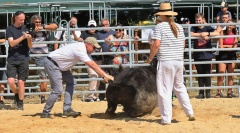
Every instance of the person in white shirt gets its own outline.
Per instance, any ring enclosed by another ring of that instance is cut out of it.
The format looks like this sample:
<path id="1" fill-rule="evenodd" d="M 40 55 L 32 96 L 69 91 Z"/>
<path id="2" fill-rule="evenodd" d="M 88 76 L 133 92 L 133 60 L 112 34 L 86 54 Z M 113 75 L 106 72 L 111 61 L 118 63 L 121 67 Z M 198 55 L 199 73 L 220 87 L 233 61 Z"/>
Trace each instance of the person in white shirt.
<path id="1" fill-rule="evenodd" d="M 99 76 L 103 78 L 105 82 L 108 82 L 108 80 L 114 80 L 114 78 L 110 75 L 106 74 L 95 62 L 90 59 L 89 54 L 90 54 L 97 48 L 101 48 L 101 47 L 97 42 L 97 40 L 93 37 L 89 37 L 84 40 L 84 42 L 78 42 L 69 44 L 65 46 L 50 53 L 44 60 L 44 67 L 48 75 L 50 82 L 52 90 L 52 91 L 49 97 L 46 102 L 45 106 L 41 115 L 41 118 L 51 118 L 50 113 L 58 97 L 62 93 L 63 89 L 62 84 L 62 79 L 66 84 L 66 89 L 63 107 L 63 116 L 66 117 L 76 117 L 78 116 L 82 113 L 74 111 L 71 107 L 73 91 L 75 83 L 74 82 L 74 78 L 70 70 L 72 68 L 79 62 L 83 62 L 94 70 Z"/>
<path id="2" fill-rule="evenodd" d="M 172 11 L 170 3 L 160 3 L 160 12 L 153 15 L 158 15 L 162 18 L 163 22 L 156 25 L 152 39 L 154 39 L 154 43 L 150 47 L 150 53 L 149 57 L 146 61 L 146 63 L 150 63 L 157 52 L 158 61 L 157 68 L 157 75 L 156 79 L 157 85 L 158 100 L 160 111 L 162 117 L 161 124 L 163 125 L 167 125 L 171 124 L 172 116 L 172 103 L 171 99 L 172 95 L 172 91 L 175 93 L 185 113 L 189 117 L 189 121 L 194 121 L 195 119 L 193 110 L 187 92 L 186 88 L 183 82 L 183 58 L 185 38 L 182 26 L 174 22 L 173 16 L 175 16 L 179 13 Z"/>
<path id="3" fill-rule="evenodd" d="M 57 31 L 55 35 L 55 41 L 67 41 L 68 39 L 67 32 L 65 31 Z M 70 22 L 70 28 L 77 28 L 77 18 L 75 17 L 71 17 Z M 54 46 L 54 50 L 55 50 L 68 44 L 70 43 L 62 43 L 58 44 L 60 43 L 55 43 Z M 74 40 L 74 34 L 73 36 L 72 32 L 70 32 L 70 42 L 73 42 Z M 79 37 L 80 37 L 81 33 L 81 31 L 74 31 L 76 36 Z"/>

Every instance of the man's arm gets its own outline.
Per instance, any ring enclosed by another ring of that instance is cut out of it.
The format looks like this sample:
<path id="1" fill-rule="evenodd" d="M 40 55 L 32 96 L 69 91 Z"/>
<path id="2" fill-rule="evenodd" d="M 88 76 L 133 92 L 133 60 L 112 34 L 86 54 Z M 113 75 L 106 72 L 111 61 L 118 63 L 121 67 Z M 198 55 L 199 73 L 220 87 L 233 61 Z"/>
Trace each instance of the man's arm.
<path id="1" fill-rule="evenodd" d="M 59 27 L 54 23 L 50 23 L 52 24 L 45 25 L 45 26 L 41 28 L 45 29 L 44 28 L 48 30 L 55 30 Z"/>
<path id="2" fill-rule="evenodd" d="M 17 45 L 22 41 L 27 38 L 30 38 L 32 36 L 30 34 L 24 33 L 23 33 L 23 35 L 17 39 L 14 40 L 13 37 L 9 37 L 8 40 L 10 47 L 13 47 Z"/>
<path id="3" fill-rule="evenodd" d="M 54 50 L 58 49 L 59 45 L 60 44 L 56 43 L 54 45 Z M 55 41 L 59 41 L 60 40 L 56 38 Z"/>
<path id="4" fill-rule="evenodd" d="M 72 31 L 73 37 L 74 35 L 74 40 L 80 42 L 84 41 L 83 40 L 82 38 L 77 36 L 75 32 L 76 31 Z"/>
<path id="5" fill-rule="evenodd" d="M 159 48 L 161 43 L 160 40 L 156 39 L 155 39 L 153 44 L 151 45 L 150 46 L 150 54 L 148 60 L 145 61 L 145 62 L 150 64 L 150 63 L 153 59 L 157 52 Z"/>
<path id="6" fill-rule="evenodd" d="M 32 48 L 32 37 L 28 37 L 30 38 L 27 38 L 28 48 Z"/>
<path id="7" fill-rule="evenodd" d="M 99 76 L 103 78 L 105 82 L 108 82 L 108 80 L 114 80 L 114 78 L 110 75 L 106 74 L 94 61 L 89 61 L 84 63 L 87 65 L 95 71 Z"/>
<path id="8" fill-rule="evenodd" d="M 0 39 L 0 43 L 4 43 L 5 41 L 5 39 Z"/>

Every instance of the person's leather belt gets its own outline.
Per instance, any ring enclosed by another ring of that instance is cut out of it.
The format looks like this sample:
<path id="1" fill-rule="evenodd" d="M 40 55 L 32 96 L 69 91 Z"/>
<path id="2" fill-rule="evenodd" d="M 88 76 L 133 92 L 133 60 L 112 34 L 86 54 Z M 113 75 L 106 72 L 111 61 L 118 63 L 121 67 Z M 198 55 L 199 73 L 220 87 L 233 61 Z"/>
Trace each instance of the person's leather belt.
<path id="1" fill-rule="evenodd" d="M 58 67 L 58 65 L 51 57 L 47 57 L 48 61 L 49 60 Z"/>

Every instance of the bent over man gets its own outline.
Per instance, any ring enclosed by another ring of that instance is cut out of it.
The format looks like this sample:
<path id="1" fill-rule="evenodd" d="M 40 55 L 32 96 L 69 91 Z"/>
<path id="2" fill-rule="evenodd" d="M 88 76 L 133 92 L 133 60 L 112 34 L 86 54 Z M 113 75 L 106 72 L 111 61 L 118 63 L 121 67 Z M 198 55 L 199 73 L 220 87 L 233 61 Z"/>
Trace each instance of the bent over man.
<path id="1" fill-rule="evenodd" d="M 63 90 L 62 83 L 62 79 L 66 84 L 66 89 L 63 107 L 63 116 L 68 117 L 70 116 L 75 117 L 81 114 L 80 112 L 76 112 L 71 108 L 73 91 L 75 83 L 74 82 L 74 78 L 70 70 L 72 68 L 79 62 L 81 61 L 83 62 L 91 68 L 101 77 L 106 81 L 104 82 L 108 82 L 108 80 L 113 80 L 113 77 L 107 74 L 93 61 L 89 58 L 89 54 L 90 54 L 97 48 L 101 48 L 101 47 L 97 42 L 97 40 L 93 37 L 89 37 L 84 40 L 84 42 L 80 42 L 72 43 L 54 51 L 49 54 L 47 58 L 44 59 L 44 67 L 49 77 L 50 82 L 52 90 L 51 94 L 47 100 L 41 116 L 41 118 L 51 118 L 50 113 L 51 109 L 53 108 L 54 104 Z"/>

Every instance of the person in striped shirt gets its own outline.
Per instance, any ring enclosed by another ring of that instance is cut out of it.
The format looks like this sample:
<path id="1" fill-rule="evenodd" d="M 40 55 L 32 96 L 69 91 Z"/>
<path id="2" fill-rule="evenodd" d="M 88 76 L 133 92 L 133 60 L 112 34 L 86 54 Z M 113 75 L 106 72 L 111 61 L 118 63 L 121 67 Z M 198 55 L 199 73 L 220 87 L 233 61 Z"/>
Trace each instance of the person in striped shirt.
<path id="1" fill-rule="evenodd" d="M 154 14 L 155 16 L 159 15 L 162 19 L 163 22 L 156 25 L 152 39 L 155 41 L 150 47 L 150 53 L 149 57 L 146 61 L 146 63 L 150 63 L 157 52 L 158 63 L 157 68 L 157 73 L 156 77 L 158 96 L 158 101 L 160 112 L 162 117 L 161 124 L 166 125 L 171 124 L 172 116 L 172 99 L 171 101 L 172 90 L 176 95 L 185 113 L 189 117 L 189 121 L 194 121 L 195 119 L 194 114 L 187 91 L 183 81 L 183 55 L 184 51 L 185 39 L 182 26 L 174 22 L 174 18 L 178 13 L 172 11 L 170 3 L 160 3 L 160 12 Z"/>

